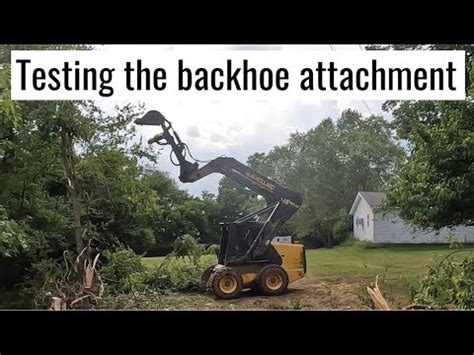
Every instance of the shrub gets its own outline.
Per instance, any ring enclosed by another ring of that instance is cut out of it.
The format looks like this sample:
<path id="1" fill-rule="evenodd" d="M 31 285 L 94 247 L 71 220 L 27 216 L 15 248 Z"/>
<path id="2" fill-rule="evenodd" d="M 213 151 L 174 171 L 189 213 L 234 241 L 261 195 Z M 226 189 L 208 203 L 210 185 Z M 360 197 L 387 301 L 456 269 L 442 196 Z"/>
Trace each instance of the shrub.
<path id="1" fill-rule="evenodd" d="M 184 262 L 174 261 L 168 258 L 165 262 L 149 274 L 146 283 L 153 289 L 157 291 L 167 291 L 190 292 L 200 292 L 204 291 L 203 285 L 201 285 L 201 277 L 204 267 L 200 265 L 188 264 Z"/>
<path id="2" fill-rule="evenodd" d="M 343 246 L 355 246 L 357 244 L 358 240 L 356 240 L 351 234 L 349 237 L 345 239 L 343 243 L 340 244 Z"/>
<path id="3" fill-rule="evenodd" d="M 341 209 L 337 214 L 335 223 L 333 227 L 333 237 L 339 245 L 345 241 L 352 231 L 353 225 L 353 221 L 352 217 L 345 209 Z"/>
<path id="4" fill-rule="evenodd" d="M 88 309 L 96 307 L 103 293 L 103 283 L 100 276 L 97 271 L 97 264 L 101 253 L 92 253 L 91 240 L 89 239 L 87 244 L 79 254 L 66 250 L 63 253 L 62 259 L 44 259 L 36 263 L 32 263 L 23 282 L 19 285 L 22 290 L 19 295 L 31 300 L 35 308 L 74 309 Z"/>
<path id="5" fill-rule="evenodd" d="M 150 257 L 165 256 L 172 252 L 173 250 L 173 245 L 163 244 L 160 243 L 156 243 L 150 247 L 147 251 L 145 255 L 146 257 Z"/>
<path id="6" fill-rule="evenodd" d="M 104 255 L 107 260 L 106 264 L 101 269 L 101 276 L 109 292 L 116 293 L 125 293 L 137 290 L 142 290 L 146 287 L 145 283 L 148 277 L 146 268 L 144 266 L 141 261 L 141 255 L 137 255 L 129 248 L 121 249 L 111 252 L 105 252 Z"/>
<path id="7" fill-rule="evenodd" d="M 11 257 L 16 256 L 28 249 L 28 239 L 24 232 L 20 227 L 15 221 L 8 218 L 6 210 L 1 204 L 0 206 L 0 257 Z"/>
<path id="8" fill-rule="evenodd" d="M 23 282 L 19 286 L 21 287 L 20 296 L 24 299 L 30 300 L 30 306 L 36 308 L 48 308 L 51 304 L 51 298 L 53 295 L 53 290 L 55 290 L 56 282 L 61 273 L 62 267 L 61 263 L 53 259 L 46 259 L 32 264 L 28 270 Z"/>
<path id="9" fill-rule="evenodd" d="M 474 259 L 471 255 L 458 259 L 453 258 L 453 255 L 462 251 L 458 250 L 453 252 L 444 258 L 434 267 L 429 267 L 427 274 L 422 279 L 419 286 L 414 292 L 413 298 L 414 302 L 420 303 L 440 308 L 453 306 L 462 309 L 470 309 L 474 308 Z"/>
<path id="10" fill-rule="evenodd" d="M 155 289 L 162 290 L 170 290 L 184 292 L 189 292 L 204 291 L 203 286 L 201 283 L 201 275 L 207 265 L 203 262 L 202 257 L 210 253 L 215 253 L 216 249 L 215 245 L 208 246 L 201 244 L 189 234 L 186 234 L 177 238 L 174 245 L 174 250 L 167 257 L 162 264 L 158 267 L 149 275 L 148 284 Z"/>
<path id="11" fill-rule="evenodd" d="M 188 258 L 193 261 L 193 264 L 199 264 L 199 259 L 205 254 L 206 250 L 205 245 L 201 244 L 194 238 L 190 234 L 186 234 L 179 237 L 175 240 L 173 252 L 171 254 L 176 257 L 181 258 Z"/>
<path id="12" fill-rule="evenodd" d="M 369 241 L 361 240 L 356 240 L 353 242 L 353 246 L 354 246 L 361 249 L 375 249 L 383 247 L 383 245 L 381 244 L 377 244 Z"/>
<path id="13" fill-rule="evenodd" d="M 106 285 L 109 294 L 121 294 L 138 292 L 145 293 L 162 293 L 166 291 L 192 292 L 203 291 L 201 283 L 201 275 L 207 265 L 202 259 L 203 256 L 215 251 L 215 245 L 208 246 L 201 244 L 190 235 L 184 235 L 176 239 L 173 251 L 169 254 L 161 264 L 152 271 L 148 271 L 142 263 L 141 259 L 142 255 L 137 255 L 130 249 L 121 249 L 114 252 L 104 253 L 107 260 L 106 264 L 101 270 L 101 276 Z"/>

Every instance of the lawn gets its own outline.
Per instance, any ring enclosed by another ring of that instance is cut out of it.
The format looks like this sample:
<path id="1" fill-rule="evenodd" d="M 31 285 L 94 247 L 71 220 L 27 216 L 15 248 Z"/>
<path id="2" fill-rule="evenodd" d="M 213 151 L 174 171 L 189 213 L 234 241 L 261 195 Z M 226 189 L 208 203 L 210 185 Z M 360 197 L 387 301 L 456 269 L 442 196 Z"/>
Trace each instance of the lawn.
<path id="1" fill-rule="evenodd" d="M 436 265 L 438 259 L 454 251 L 446 245 L 380 245 L 360 244 L 348 246 L 339 246 L 329 249 L 312 249 L 306 251 L 307 261 L 307 275 L 315 280 L 327 280 L 335 285 L 345 283 L 355 285 L 352 293 L 360 295 L 364 298 L 368 298 L 365 288 L 379 275 L 379 283 L 381 288 L 390 304 L 397 307 L 402 307 L 410 303 L 410 290 L 415 287 L 427 270 L 427 265 Z M 144 265 L 151 268 L 161 263 L 164 257 L 143 258 Z M 210 264 L 214 263 L 216 258 L 212 256 L 205 256 L 204 262 Z M 474 251 L 474 246 L 466 245 L 464 249 Z M 466 253 L 460 253 L 456 255 L 460 257 Z"/>
<path id="2" fill-rule="evenodd" d="M 318 277 L 340 277 L 346 279 L 357 279 L 372 278 L 376 275 L 384 275 L 390 278 L 398 278 L 402 277 L 413 278 L 419 277 L 426 272 L 426 265 L 435 263 L 434 256 L 443 256 L 453 251 L 446 245 L 396 245 L 388 246 L 370 245 L 368 246 L 339 246 L 329 249 L 312 249 L 306 251 L 308 275 Z M 163 261 L 164 257 L 143 258 L 144 265 L 150 268 L 158 265 Z M 203 261 L 207 264 L 211 264 L 216 261 L 215 257 L 208 255 Z M 471 250 L 471 246 L 465 248 Z"/>
<path id="3" fill-rule="evenodd" d="M 415 278 L 419 277 L 425 273 L 428 265 L 434 265 L 434 256 L 443 256 L 454 251 L 445 245 L 393 245 L 391 246 L 371 246 L 367 247 L 351 246 L 341 246 L 330 249 L 316 249 L 307 251 L 308 274 L 312 276 L 327 277 L 339 277 L 347 279 L 355 279 L 372 278 L 376 275 L 384 275 L 388 278 Z"/>

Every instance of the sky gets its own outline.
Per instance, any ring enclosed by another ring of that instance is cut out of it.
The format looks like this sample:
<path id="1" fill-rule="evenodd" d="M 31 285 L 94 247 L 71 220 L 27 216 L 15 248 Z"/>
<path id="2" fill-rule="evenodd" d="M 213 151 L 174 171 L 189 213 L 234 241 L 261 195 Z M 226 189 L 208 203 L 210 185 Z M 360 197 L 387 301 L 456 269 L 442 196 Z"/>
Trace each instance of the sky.
<path id="1" fill-rule="evenodd" d="M 174 100 L 143 100 L 147 110 L 158 110 L 171 122 L 183 142 L 187 143 L 194 157 L 201 160 L 209 160 L 222 155 L 233 157 L 244 163 L 249 155 L 258 152 L 267 152 L 275 146 L 286 143 L 290 134 L 296 131 L 303 132 L 317 125 L 326 117 L 337 118 L 344 109 L 351 108 L 359 111 L 365 116 L 372 114 L 382 114 L 389 119 L 389 115 L 381 110 L 382 101 L 313 101 L 293 99 L 283 101 L 279 100 L 260 100 L 256 98 L 237 100 L 229 93 L 225 100 L 215 100 L 208 98 L 197 100 L 181 98 Z M 168 172 L 171 177 L 177 180 L 179 186 L 194 195 L 200 195 L 202 191 L 217 193 L 218 183 L 222 175 L 214 174 L 194 183 L 183 184 L 178 181 L 179 168 L 172 165 L 169 159 L 170 147 L 166 146 L 162 151 L 159 161 L 159 169 Z M 216 46 L 157 46 L 123 46 L 107 45 L 96 49 L 111 51 L 133 51 L 144 55 L 158 51 L 191 51 L 195 50 L 206 51 L 211 55 Z M 271 53 L 293 50 L 363 50 L 357 45 L 343 45 L 297 46 L 283 45 L 281 46 L 220 46 L 225 49 L 242 50 L 265 50 Z M 144 142 L 161 131 L 159 127 L 142 126 L 137 129 Z M 116 105 L 125 105 L 127 101 L 103 101 L 98 104 L 106 111 L 110 111 Z"/>

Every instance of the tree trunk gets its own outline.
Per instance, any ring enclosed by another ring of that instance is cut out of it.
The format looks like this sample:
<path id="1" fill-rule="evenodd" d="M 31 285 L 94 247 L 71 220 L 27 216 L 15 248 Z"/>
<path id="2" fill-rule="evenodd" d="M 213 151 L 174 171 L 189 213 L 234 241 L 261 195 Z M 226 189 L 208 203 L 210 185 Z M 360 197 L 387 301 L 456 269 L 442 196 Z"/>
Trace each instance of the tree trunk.
<path id="1" fill-rule="evenodd" d="M 70 134 L 61 129 L 61 155 L 68 183 L 67 185 L 68 193 L 71 199 L 73 214 L 74 232 L 77 252 L 80 254 L 84 247 L 83 234 L 83 229 L 81 223 L 81 207 L 80 195 L 81 193 L 79 184 L 76 178 L 75 159 L 75 155 L 73 143 Z"/>

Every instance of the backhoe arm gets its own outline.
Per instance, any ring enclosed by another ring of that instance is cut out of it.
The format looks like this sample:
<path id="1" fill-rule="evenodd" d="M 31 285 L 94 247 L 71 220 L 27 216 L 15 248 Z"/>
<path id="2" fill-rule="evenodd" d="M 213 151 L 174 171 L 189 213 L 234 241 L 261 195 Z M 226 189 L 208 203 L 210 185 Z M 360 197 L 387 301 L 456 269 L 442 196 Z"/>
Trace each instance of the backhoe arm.
<path id="1" fill-rule="evenodd" d="M 134 123 L 141 125 L 160 125 L 164 132 L 155 136 L 148 141 L 149 144 L 156 143 L 160 145 L 170 145 L 178 163 L 173 163 L 180 166 L 180 181 L 186 183 L 197 181 L 213 173 L 219 173 L 244 186 L 265 198 L 267 206 L 263 209 L 238 220 L 234 223 L 247 223 L 253 218 L 266 213 L 268 217 L 242 257 L 243 260 L 257 258 L 265 254 L 271 241 L 278 231 L 282 224 L 292 216 L 300 206 L 302 202 L 301 196 L 297 193 L 287 189 L 257 172 L 233 158 L 227 157 L 219 157 L 200 167 L 198 162 L 192 163 L 186 159 L 187 152 L 192 157 L 186 144 L 181 141 L 178 135 L 173 129 L 170 122 L 163 117 L 158 111 L 150 111 Z"/>

